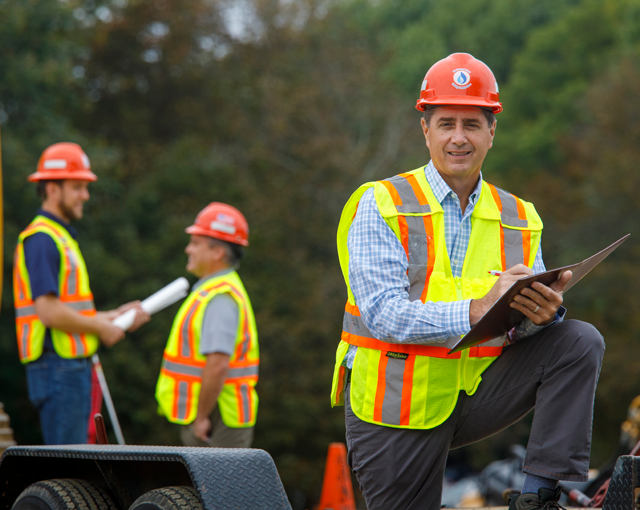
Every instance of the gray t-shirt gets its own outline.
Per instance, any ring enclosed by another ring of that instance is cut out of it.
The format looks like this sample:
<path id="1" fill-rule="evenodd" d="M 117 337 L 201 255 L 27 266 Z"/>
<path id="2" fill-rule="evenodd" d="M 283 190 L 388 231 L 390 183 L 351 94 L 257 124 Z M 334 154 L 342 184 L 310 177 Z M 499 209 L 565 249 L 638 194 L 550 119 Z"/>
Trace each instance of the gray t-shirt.
<path id="1" fill-rule="evenodd" d="M 239 310 L 236 302 L 229 294 L 225 293 L 216 296 L 208 303 L 204 313 L 203 325 L 199 349 L 201 355 L 205 355 L 218 352 L 227 354 L 231 356 L 234 352 L 235 344 L 239 322 Z M 192 290 L 195 290 L 206 281 L 215 276 L 220 276 L 233 270 L 227 269 L 212 274 L 202 278 L 193 286 Z"/>

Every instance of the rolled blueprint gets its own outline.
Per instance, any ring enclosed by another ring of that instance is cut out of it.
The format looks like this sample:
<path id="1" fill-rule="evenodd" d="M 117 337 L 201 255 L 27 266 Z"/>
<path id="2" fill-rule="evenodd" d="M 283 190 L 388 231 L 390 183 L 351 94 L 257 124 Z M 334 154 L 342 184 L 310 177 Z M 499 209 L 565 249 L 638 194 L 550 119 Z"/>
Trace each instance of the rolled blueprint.
<path id="1" fill-rule="evenodd" d="M 167 307 L 181 299 L 188 294 L 189 284 L 188 280 L 184 277 L 180 277 L 170 284 L 161 289 L 141 302 L 141 307 L 151 315 Z M 125 331 L 133 325 L 136 312 L 134 309 L 130 309 L 111 322 Z"/>

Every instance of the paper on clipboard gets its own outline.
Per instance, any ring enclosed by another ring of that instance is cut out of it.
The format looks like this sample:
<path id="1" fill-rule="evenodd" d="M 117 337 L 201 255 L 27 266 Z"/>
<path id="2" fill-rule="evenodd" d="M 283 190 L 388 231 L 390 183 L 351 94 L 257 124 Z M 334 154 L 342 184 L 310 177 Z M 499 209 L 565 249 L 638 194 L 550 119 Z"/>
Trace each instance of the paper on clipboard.
<path id="1" fill-rule="evenodd" d="M 564 294 L 571 288 L 627 239 L 630 235 L 629 233 L 603 250 L 579 263 L 551 270 L 518 280 L 512 286 L 473 327 L 448 353 L 451 354 L 490 340 L 506 333 L 523 320 L 525 315 L 509 306 L 514 297 L 523 289 L 536 281 L 540 282 L 547 286 L 559 278 L 565 271 L 572 271 L 572 277 L 564 290 Z"/>

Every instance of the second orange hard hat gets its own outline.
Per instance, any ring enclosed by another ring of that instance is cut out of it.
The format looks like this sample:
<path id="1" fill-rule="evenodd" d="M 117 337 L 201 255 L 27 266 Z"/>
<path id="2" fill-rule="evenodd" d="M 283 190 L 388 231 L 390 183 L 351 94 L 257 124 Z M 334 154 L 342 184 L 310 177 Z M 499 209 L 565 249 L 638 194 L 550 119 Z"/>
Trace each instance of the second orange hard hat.
<path id="1" fill-rule="evenodd" d="M 55 180 L 70 179 L 92 181 L 97 181 L 97 176 L 90 170 L 90 163 L 88 157 L 78 144 L 65 142 L 52 145 L 44 151 L 39 160 L 36 173 L 29 175 L 28 179 L 31 183 L 43 180 Z"/>
<path id="2" fill-rule="evenodd" d="M 499 90 L 494 74 L 488 66 L 468 53 L 454 53 L 434 64 L 427 73 L 422 84 L 420 96 L 416 104 L 416 109 L 424 111 L 427 106 L 458 105 L 491 108 L 494 114 L 503 111 L 502 105 L 499 101 Z"/>
<path id="3" fill-rule="evenodd" d="M 223 203 L 213 202 L 203 209 L 197 216 L 193 225 L 189 226 L 185 231 L 189 234 L 198 235 L 203 235 L 243 246 L 249 246 L 248 237 L 249 230 L 247 221 L 241 212 L 232 206 Z"/>

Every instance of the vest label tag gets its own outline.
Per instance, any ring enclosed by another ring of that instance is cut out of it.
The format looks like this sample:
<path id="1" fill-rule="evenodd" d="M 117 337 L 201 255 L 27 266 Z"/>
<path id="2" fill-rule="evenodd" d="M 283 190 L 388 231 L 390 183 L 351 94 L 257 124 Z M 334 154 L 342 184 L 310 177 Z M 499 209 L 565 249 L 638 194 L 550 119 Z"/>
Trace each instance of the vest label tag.
<path id="1" fill-rule="evenodd" d="M 409 354 L 403 353 L 391 352 L 387 352 L 386 356 L 392 358 L 398 359 L 405 360 L 408 358 Z"/>

